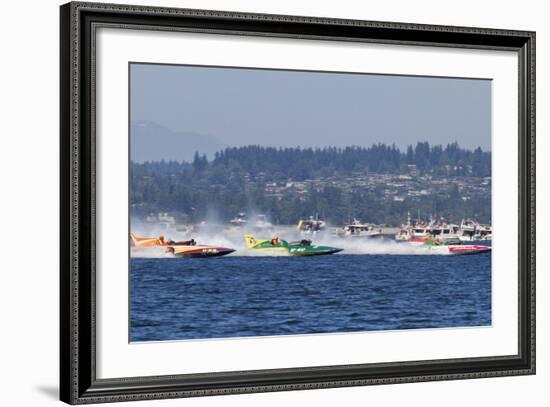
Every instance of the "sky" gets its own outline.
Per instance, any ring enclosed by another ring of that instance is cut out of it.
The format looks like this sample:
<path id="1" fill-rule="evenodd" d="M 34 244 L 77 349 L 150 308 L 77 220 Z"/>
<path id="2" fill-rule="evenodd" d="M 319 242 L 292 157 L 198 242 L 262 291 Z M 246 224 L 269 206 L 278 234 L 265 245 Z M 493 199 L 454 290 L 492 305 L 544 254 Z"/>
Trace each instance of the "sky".
<path id="1" fill-rule="evenodd" d="M 206 145 L 219 146 L 261 145 L 270 146 L 345 146 L 354 145 L 369 146 L 375 143 L 395 144 L 402 149 L 419 141 L 445 145 L 456 141 L 463 147 L 491 150 L 491 81 L 487 79 L 469 79 L 272 70 L 149 64 L 130 64 L 130 119 L 132 123 L 149 122 L 178 134 L 179 138 L 203 136 Z M 134 146 L 143 157 L 170 156 L 170 146 L 165 143 Z"/>

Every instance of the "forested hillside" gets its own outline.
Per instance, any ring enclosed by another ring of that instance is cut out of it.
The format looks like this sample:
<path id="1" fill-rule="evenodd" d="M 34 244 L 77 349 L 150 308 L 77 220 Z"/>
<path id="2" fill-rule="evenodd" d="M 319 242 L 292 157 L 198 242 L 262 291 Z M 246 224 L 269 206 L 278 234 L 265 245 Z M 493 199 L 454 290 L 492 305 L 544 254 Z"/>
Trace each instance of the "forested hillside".
<path id="1" fill-rule="evenodd" d="M 439 213 L 458 219 L 462 217 L 475 217 L 484 222 L 490 221 L 490 192 L 491 154 L 478 148 L 473 151 L 460 148 L 456 143 L 445 146 L 431 146 L 425 142 L 407 148 L 403 153 L 397 147 L 380 144 L 366 148 L 352 146 L 344 148 L 328 147 L 320 149 L 249 146 L 228 148 L 216 153 L 212 161 L 196 153 L 192 162 L 163 161 L 131 164 L 131 203 L 133 216 L 144 217 L 149 213 L 170 212 L 182 223 L 197 222 L 213 214 L 221 221 L 227 221 L 243 210 L 265 213 L 276 223 L 293 223 L 302 217 L 317 214 L 334 223 L 343 223 L 354 217 L 371 222 L 397 224 L 402 223 L 407 212 L 427 214 Z"/>

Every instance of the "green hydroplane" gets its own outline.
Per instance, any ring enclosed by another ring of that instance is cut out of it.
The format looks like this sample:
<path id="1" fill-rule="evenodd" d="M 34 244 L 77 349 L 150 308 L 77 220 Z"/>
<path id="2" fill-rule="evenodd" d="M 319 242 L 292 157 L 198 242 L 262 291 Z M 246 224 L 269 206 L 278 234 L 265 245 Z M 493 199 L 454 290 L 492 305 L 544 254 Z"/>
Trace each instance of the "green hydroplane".
<path id="1" fill-rule="evenodd" d="M 245 235 L 245 241 L 248 249 L 272 251 L 277 251 L 294 256 L 308 256 L 332 254 L 342 251 L 343 249 L 327 246 L 322 246 L 312 245 L 310 240 L 305 240 L 290 242 L 278 238 L 261 240 L 255 238 L 251 235 Z"/>

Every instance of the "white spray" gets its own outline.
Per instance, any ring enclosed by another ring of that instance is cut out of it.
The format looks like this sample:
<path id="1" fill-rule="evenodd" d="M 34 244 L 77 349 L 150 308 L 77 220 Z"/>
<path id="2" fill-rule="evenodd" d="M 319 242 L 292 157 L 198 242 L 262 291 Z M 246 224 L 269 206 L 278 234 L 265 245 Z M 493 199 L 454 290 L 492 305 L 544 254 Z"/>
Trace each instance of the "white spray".
<path id="1" fill-rule="evenodd" d="M 131 232 L 140 237 L 156 237 L 163 236 L 167 240 L 177 241 L 194 239 L 199 244 L 218 246 L 236 249 L 230 256 L 282 256 L 286 255 L 284 251 L 255 250 L 245 248 L 244 234 L 251 234 L 258 239 L 270 239 L 276 237 L 289 241 L 305 239 L 312 240 L 312 245 L 337 247 L 344 250 L 336 255 L 436 255 L 447 254 L 448 251 L 432 250 L 428 248 L 394 240 L 392 236 L 385 238 L 348 237 L 344 238 L 332 235 L 328 230 L 311 236 L 301 236 L 293 226 L 275 226 L 261 230 L 254 227 L 253 223 L 249 226 L 235 227 L 209 220 L 197 225 L 191 225 L 177 228 L 172 226 L 150 223 L 136 223 L 132 225 Z M 162 251 L 148 251 L 147 257 L 161 257 L 170 256 Z"/>

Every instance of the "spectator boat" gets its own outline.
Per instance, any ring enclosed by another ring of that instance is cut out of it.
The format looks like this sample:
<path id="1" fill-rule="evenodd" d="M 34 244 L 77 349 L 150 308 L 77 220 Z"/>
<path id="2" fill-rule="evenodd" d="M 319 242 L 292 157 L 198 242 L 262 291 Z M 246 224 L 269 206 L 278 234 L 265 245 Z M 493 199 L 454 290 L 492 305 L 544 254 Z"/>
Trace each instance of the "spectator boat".
<path id="1" fill-rule="evenodd" d="M 307 235 L 311 235 L 323 231 L 326 227 L 326 223 L 324 220 L 320 219 L 318 215 L 316 217 L 310 216 L 309 219 L 300 219 L 297 225 L 296 228 L 301 234 Z"/>
<path id="2" fill-rule="evenodd" d="M 367 238 L 380 237 L 382 236 L 382 232 L 380 228 L 373 224 L 367 223 L 362 223 L 359 219 L 354 219 L 350 224 L 346 225 L 342 228 L 336 229 L 335 234 L 337 237 L 350 238 Z"/>

